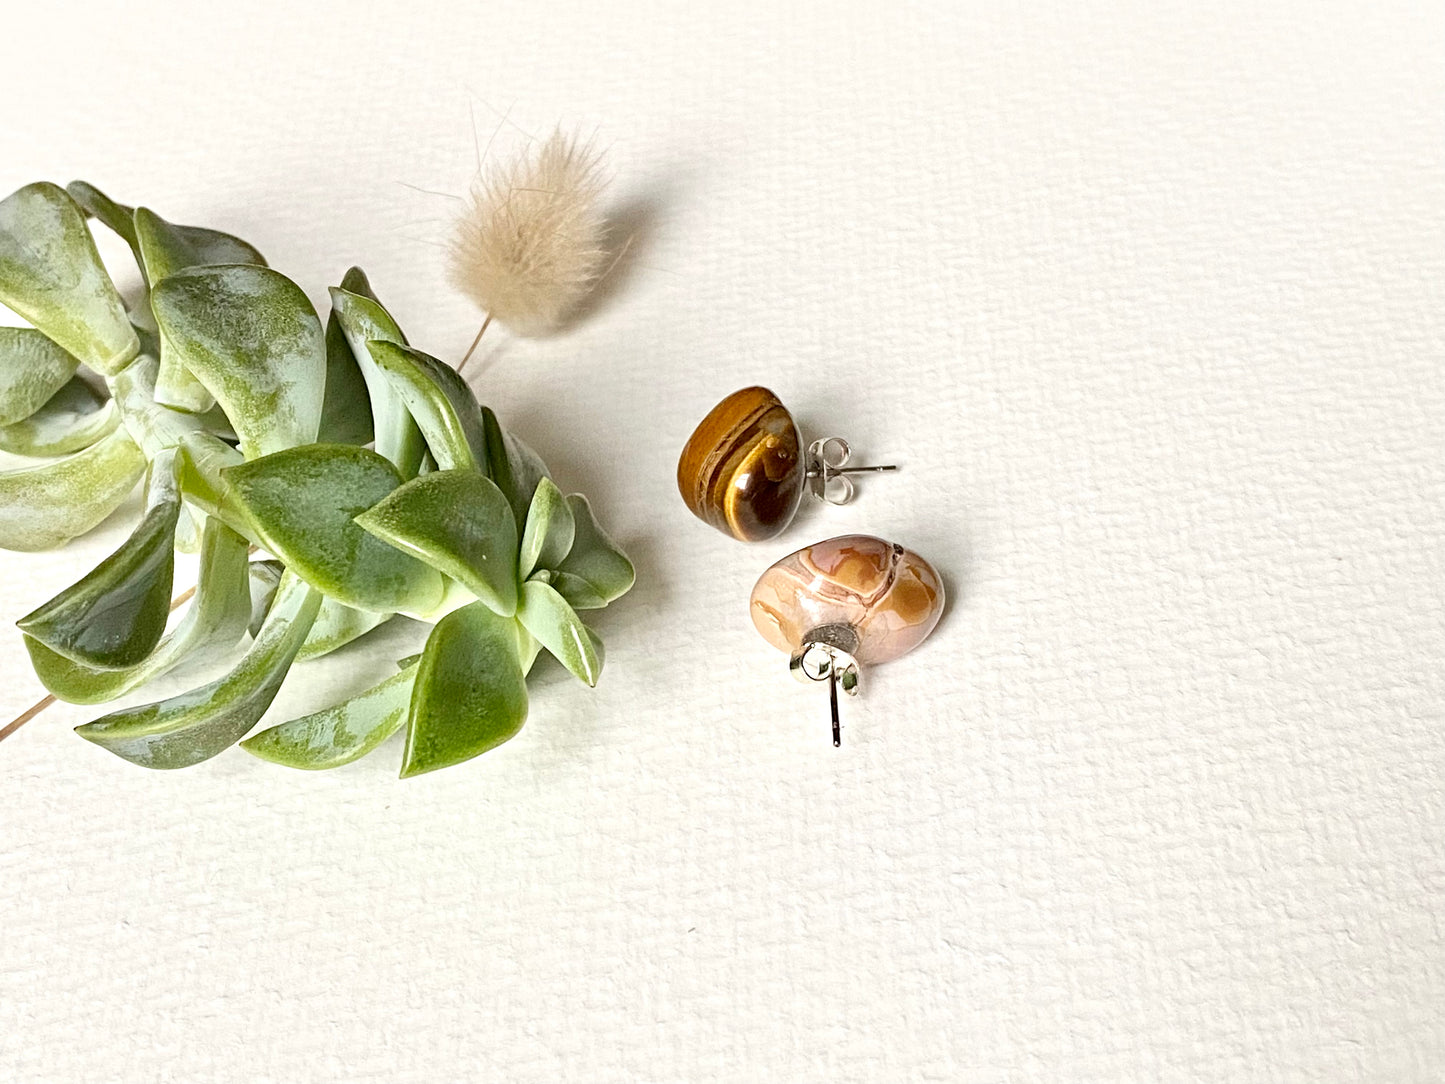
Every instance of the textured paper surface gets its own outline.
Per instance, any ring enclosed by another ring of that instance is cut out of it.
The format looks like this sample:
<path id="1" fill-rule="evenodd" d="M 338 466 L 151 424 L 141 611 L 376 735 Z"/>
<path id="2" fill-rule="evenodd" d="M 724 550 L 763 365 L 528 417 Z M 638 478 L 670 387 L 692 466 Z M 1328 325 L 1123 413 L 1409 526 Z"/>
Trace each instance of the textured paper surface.
<path id="1" fill-rule="evenodd" d="M 608 671 L 592 693 L 554 666 L 538 674 L 530 723 L 515 741 L 465 768 L 399 783 L 396 746 L 334 774 L 295 774 L 234 751 L 188 772 L 149 775 L 71 735 L 94 711 L 57 706 L 0 746 L 0 1078 L 18 1082 L 861 1081 L 1437 1081 L 1445 1071 L 1445 721 L 1442 717 L 1445 283 L 1445 27 L 1429 4 L 984 5 L 323 4 L 29 5 L 7 11 L 0 187 L 81 177 L 172 218 L 241 233 L 316 299 L 358 262 L 418 346 L 457 358 L 478 320 L 445 284 L 438 248 L 452 201 L 403 186 L 461 192 L 475 163 L 469 108 L 493 152 L 560 120 L 596 131 L 611 153 L 619 212 L 638 237 L 606 298 L 571 335 L 540 343 L 487 334 L 474 383 L 571 488 L 585 490 L 638 560 L 640 587 L 604 617 Z M 833 751 L 822 691 L 797 686 L 745 617 L 748 588 L 766 565 L 797 545 L 855 529 L 899 539 L 939 565 L 953 600 L 938 634 L 914 655 L 871 674 Z M 902 463 L 846 509 L 812 509 L 778 542 L 744 548 L 692 521 L 673 489 L 674 458 L 693 425 L 722 394 L 751 381 L 772 386 L 813 434 L 842 433 L 862 456 Z M 1 556 L 6 623 L 78 576 L 124 535 L 121 516 L 62 553 Z M 298 669 L 273 718 L 370 682 L 418 639 L 396 625 L 331 660 Z M 4 718 L 38 693 L 13 629 L 0 634 Z"/>

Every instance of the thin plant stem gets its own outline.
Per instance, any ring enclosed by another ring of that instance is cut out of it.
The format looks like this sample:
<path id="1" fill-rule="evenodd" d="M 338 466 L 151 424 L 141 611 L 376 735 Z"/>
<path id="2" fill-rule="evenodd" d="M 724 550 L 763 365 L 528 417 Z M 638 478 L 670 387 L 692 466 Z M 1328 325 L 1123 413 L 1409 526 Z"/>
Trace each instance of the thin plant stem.
<path id="1" fill-rule="evenodd" d="M 484 320 L 480 328 L 470 346 L 457 366 L 458 374 L 464 369 L 477 347 L 483 335 L 492 321 L 492 317 L 489 313 Z"/>

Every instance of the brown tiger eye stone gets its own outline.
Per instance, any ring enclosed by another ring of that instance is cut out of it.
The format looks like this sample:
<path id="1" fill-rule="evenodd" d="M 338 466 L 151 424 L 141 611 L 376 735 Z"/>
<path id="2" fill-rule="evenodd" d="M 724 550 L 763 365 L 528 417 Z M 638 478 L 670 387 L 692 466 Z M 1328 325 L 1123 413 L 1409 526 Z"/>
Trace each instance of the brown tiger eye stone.
<path id="1" fill-rule="evenodd" d="M 815 544 L 789 555 L 765 571 L 752 591 L 750 609 L 755 627 L 770 644 L 789 654 L 797 652 L 811 631 L 831 626 L 847 626 L 857 635 L 858 645 L 852 656 L 862 665 L 888 662 L 913 649 L 929 635 L 941 616 L 945 599 L 943 584 L 932 565 L 913 551 L 870 535 L 846 535 Z"/>
<path id="2" fill-rule="evenodd" d="M 776 535 L 791 521 L 804 490 L 805 475 L 800 434 L 789 412 L 769 389 L 751 386 L 731 394 L 712 409 L 695 430 L 680 455 L 677 474 L 679 491 L 690 510 L 705 522 L 742 541 L 760 541 Z"/>

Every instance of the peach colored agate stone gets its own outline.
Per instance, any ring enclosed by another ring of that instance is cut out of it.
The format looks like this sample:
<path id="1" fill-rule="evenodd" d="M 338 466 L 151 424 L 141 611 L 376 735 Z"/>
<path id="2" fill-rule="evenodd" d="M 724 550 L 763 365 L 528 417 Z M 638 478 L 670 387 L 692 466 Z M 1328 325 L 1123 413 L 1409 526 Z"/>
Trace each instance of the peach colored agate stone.
<path id="1" fill-rule="evenodd" d="M 765 571 L 752 590 L 750 609 L 754 624 L 765 639 L 779 650 L 796 655 L 810 639 L 822 638 L 848 650 L 839 640 L 857 639 L 849 653 L 861 665 L 889 662 L 912 650 L 928 636 L 941 617 L 945 596 L 941 579 L 929 561 L 902 546 L 869 535 L 846 535 L 820 542 L 792 553 Z"/>

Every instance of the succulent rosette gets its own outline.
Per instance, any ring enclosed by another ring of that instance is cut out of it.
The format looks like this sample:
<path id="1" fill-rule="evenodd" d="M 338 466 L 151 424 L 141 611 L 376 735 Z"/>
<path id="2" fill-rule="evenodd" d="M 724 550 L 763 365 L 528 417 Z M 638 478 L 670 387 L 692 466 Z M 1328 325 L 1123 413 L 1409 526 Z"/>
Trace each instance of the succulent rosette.
<path id="1" fill-rule="evenodd" d="M 580 614 L 606 606 L 632 587 L 634 567 L 598 523 L 585 496 L 561 493 L 540 458 L 499 423 L 452 367 L 410 346 L 357 267 L 343 277 L 324 328 L 303 291 L 245 242 L 218 231 L 170 224 L 148 209 L 119 205 L 88 184 L 26 186 L 0 202 L 0 300 L 33 326 L 0 329 L 0 450 L 35 460 L 0 472 L 0 546 L 18 551 L 52 548 L 97 526 L 143 481 L 145 505 L 131 536 L 96 568 L 19 622 L 36 674 L 56 698 L 89 705 L 110 701 L 179 666 L 235 656 L 224 676 L 177 696 L 113 713 L 76 728 L 83 738 L 149 768 L 189 767 L 235 744 L 264 759 L 299 768 L 326 768 L 356 760 L 404 728 L 403 777 L 457 764 L 506 741 L 522 727 L 528 709 L 527 675 L 543 649 L 590 686 L 602 672 L 603 646 Z M 423 651 L 375 686 L 341 703 L 252 734 L 293 666 L 354 641 L 398 613 L 434 624 Z M 103 223 L 130 244 L 146 286 L 128 307 L 99 258 L 86 218 Z M 176 550 L 197 553 L 199 578 L 185 612 L 170 621 Z"/>

